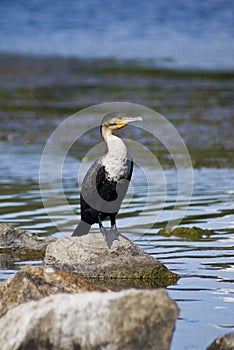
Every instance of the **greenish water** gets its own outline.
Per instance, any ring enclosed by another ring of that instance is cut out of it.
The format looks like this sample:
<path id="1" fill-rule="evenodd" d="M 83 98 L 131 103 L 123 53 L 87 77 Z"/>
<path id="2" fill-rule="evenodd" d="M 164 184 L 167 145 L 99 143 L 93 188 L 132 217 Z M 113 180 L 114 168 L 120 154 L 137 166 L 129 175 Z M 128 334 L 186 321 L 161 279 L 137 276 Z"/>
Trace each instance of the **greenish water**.
<path id="1" fill-rule="evenodd" d="M 233 109 L 234 94 L 233 90 L 234 78 L 233 71 L 176 70 L 156 67 L 130 60 L 122 61 L 103 59 L 90 59 L 82 60 L 69 58 L 3 55 L 0 58 L 0 99 L 1 103 L 0 114 L 0 139 L 13 141 L 19 143 L 44 143 L 50 133 L 63 119 L 85 107 L 107 102 L 128 102 L 140 104 L 151 108 L 165 116 L 177 129 L 183 138 L 192 156 L 194 167 L 209 166 L 219 167 L 234 166 L 233 160 L 234 147 L 233 134 L 234 120 Z"/>
<path id="2" fill-rule="evenodd" d="M 192 200 L 181 225 L 190 227 L 195 226 L 213 230 L 210 235 L 194 240 L 172 236 L 168 237 L 159 234 L 159 230 L 165 226 L 174 206 L 178 191 L 177 175 L 167 151 L 147 133 L 137 133 L 135 129 L 123 130 L 123 136 L 128 137 L 130 131 L 133 139 L 148 147 L 161 164 L 166 181 L 166 196 L 156 171 L 146 164 L 144 168 L 145 172 L 155 178 L 155 186 L 148 187 L 144 174 L 136 166 L 133 178 L 133 187 L 126 199 L 118 216 L 119 230 L 182 277 L 177 284 L 168 288 L 169 294 L 180 306 L 180 314 L 173 337 L 172 350 L 205 349 L 216 336 L 232 331 L 234 326 L 234 191 L 233 92 L 234 72 L 177 70 L 157 68 L 134 61 L 88 60 L 1 55 L 0 75 L 0 221 L 38 233 L 40 237 L 70 235 L 79 218 L 74 218 L 74 211 L 79 216 L 79 189 L 77 183 L 77 172 L 83 156 L 100 141 L 97 130 L 81 139 L 71 150 L 65 161 L 63 169 L 63 189 L 71 209 L 68 213 L 61 200 L 61 193 L 55 181 L 51 192 L 54 205 L 48 209 L 49 217 L 43 206 L 38 183 L 40 158 L 45 144 L 50 134 L 61 121 L 84 107 L 104 102 L 127 101 L 141 104 L 154 109 L 166 117 L 181 134 L 189 150 L 194 168 L 194 184 Z M 8 278 L 26 263 L 41 264 L 41 261 L 12 261 L 6 256 L 1 256 L 0 281 Z M 179 218 L 186 203 L 186 198 L 181 198 L 175 213 Z M 148 189 L 153 196 L 144 210 Z M 141 219 L 135 224 L 135 220 L 141 211 Z M 81 126 L 87 121 L 80 119 Z M 62 227 L 61 233 L 56 226 Z"/>

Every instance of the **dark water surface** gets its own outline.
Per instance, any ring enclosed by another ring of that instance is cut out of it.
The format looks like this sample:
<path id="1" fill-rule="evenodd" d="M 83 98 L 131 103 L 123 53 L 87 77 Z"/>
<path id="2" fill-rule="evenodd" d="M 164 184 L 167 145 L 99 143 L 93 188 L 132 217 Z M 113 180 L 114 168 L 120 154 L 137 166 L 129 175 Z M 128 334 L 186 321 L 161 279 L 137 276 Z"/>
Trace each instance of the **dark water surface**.
<path id="1" fill-rule="evenodd" d="M 154 193 L 153 200 L 147 208 L 143 210 L 146 200 L 147 184 L 139 168 L 135 168 L 133 179 L 134 188 L 132 199 L 128 200 L 129 194 L 118 217 L 118 226 L 123 233 L 148 252 L 157 258 L 169 268 L 179 274 L 181 278 L 176 285 L 167 287 L 169 294 L 178 304 L 180 308 L 180 315 L 177 321 L 172 346 L 172 350 L 195 349 L 200 350 L 205 348 L 214 338 L 220 334 L 226 333 L 234 329 L 234 188 L 234 176 L 233 169 L 202 168 L 194 171 L 194 190 L 191 202 L 184 220 L 184 225 L 189 227 L 194 226 L 213 230 L 210 235 L 205 235 L 196 240 L 191 240 L 174 236 L 168 237 L 158 234 L 159 228 L 163 227 L 172 210 L 177 194 L 176 170 L 168 168 L 164 170 L 167 183 L 167 196 L 164 204 L 163 198 L 164 194 L 157 185 L 157 181 L 149 190 Z M 52 235 L 58 237 L 71 234 L 75 224 L 74 217 L 64 215 L 64 209 L 59 203 L 60 193 L 52 193 L 59 200 L 52 213 L 53 223 L 49 219 L 42 205 L 38 182 L 38 173 L 41 154 L 43 147 L 39 145 L 18 145 L 2 142 L 0 146 L 0 221 L 12 224 L 43 236 Z M 77 174 L 77 166 L 80 162 L 76 157 L 67 156 L 63 177 L 63 184 L 67 199 L 73 209 L 79 216 Z M 16 272 L 25 263 L 16 261 L 0 271 L 0 279 L 4 280 Z M 134 218 L 142 211 L 141 223 L 134 227 Z M 156 224 L 147 232 L 146 227 L 152 226 L 162 209 L 164 209 Z M 63 226 L 63 233 L 59 232 L 55 225 Z M 149 172 L 156 171 L 151 169 L 144 169 Z M 41 263 L 39 260 L 30 263 Z M 92 229 L 97 232 L 97 227 Z"/>

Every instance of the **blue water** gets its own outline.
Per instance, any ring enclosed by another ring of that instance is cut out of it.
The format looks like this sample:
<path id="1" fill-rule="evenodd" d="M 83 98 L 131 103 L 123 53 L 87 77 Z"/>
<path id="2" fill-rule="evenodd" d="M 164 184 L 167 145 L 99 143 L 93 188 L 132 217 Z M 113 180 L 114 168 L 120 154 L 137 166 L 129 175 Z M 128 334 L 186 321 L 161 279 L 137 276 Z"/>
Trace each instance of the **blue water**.
<path id="1" fill-rule="evenodd" d="M 168 287 L 168 292 L 171 298 L 175 300 L 180 309 L 180 313 L 177 321 L 172 343 L 171 350 L 204 350 L 217 336 L 234 331 L 234 263 L 233 259 L 234 239 L 234 176 L 233 169 L 202 168 L 194 170 L 194 185 L 191 203 L 185 216 L 186 222 L 185 226 L 195 226 L 215 230 L 209 235 L 193 241 L 173 236 L 167 237 L 159 234 L 158 229 L 165 226 L 165 220 L 169 217 L 177 196 L 177 183 L 175 169 L 168 169 L 164 171 L 167 181 L 167 198 L 164 206 L 163 194 L 158 186 L 150 191 L 154 191 L 154 200 L 145 208 L 147 184 L 135 166 L 132 182 L 136 194 L 127 205 L 125 199 L 117 219 L 118 228 L 133 241 L 181 277 L 177 284 Z M 65 215 L 65 210 L 60 191 L 55 188 L 53 192 L 54 206 L 50 208 L 49 217 L 43 207 L 38 182 L 38 176 L 41 154 L 43 147 L 39 145 L 15 145 L 2 142 L 0 146 L 0 222 L 5 222 L 45 236 L 61 237 L 63 235 L 69 236 L 78 222 L 70 215 Z M 68 156 L 64 165 L 64 190 L 67 199 L 74 211 L 79 215 L 79 194 L 77 182 L 77 171 L 78 159 Z M 37 262 L 12 261 L 11 265 L 4 266 L 0 265 L 0 281 L 11 276 L 26 263 L 42 263 Z M 162 208 L 164 215 L 157 220 L 158 228 L 152 227 L 148 233 L 142 235 L 145 231 L 145 227 L 152 226 Z M 134 227 L 133 219 L 137 217 L 137 213 L 142 213 L 141 222 Z M 94 232 L 98 231 L 98 226 L 91 228 Z M 59 232 L 57 227 L 63 227 L 63 232 Z M 2 257 L 5 264 L 6 256 Z"/>
<path id="2" fill-rule="evenodd" d="M 223 69 L 230 70 L 234 69 L 234 43 L 233 39 L 234 29 L 233 25 L 234 21 L 233 11 L 234 5 L 232 0 L 203 0 L 190 1 L 180 0 L 170 1 L 166 0 L 132 1 L 81 0 L 61 1 L 56 0 L 52 2 L 43 0 L 22 1 L 17 0 L 7 1 L 1 0 L 0 5 L 0 51 L 30 54 L 49 55 L 55 55 L 96 58 L 134 59 L 162 66 L 167 66 L 198 69 Z"/>

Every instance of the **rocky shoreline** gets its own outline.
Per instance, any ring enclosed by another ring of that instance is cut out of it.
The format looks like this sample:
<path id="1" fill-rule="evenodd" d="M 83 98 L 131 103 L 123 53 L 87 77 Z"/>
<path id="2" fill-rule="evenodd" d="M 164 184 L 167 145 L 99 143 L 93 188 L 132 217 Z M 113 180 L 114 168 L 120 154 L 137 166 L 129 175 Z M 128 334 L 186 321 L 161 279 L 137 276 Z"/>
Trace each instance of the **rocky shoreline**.
<path id="1" fill-rule="evenodd" d="M 108 249 L 101 234 L 91 234 L 81 237 L 64 237 L 56 240 L 48 238 L 42 239 L 24 230 L 16 228 L 6 224 L 0 224 L 0 255 L 4 254 L 13 259 L 17 257 L 21 259 L 27 257 L 44 259 L 43 265 L 38 267 L 27 265 L 0 285 L 0 348 L 5 350 L 22 349 L 53 349 L 59 350 L 74 349 L 147 350 L 153 349 L 162 350 L 170 349 L 171 342 L 176 320 L 179 314 L 179 310 L 175 302 L 168 297 L 166 290 L 161 288 L 177 282 L 180 277 L 169 270 L 158 261 L 142 250 L 123 236 Z M 208 349 L 217 350 L 230 350 L 234 343 L 232 334 L 217 340 L 212 343 Z M 187 235 L 191 235 L 195 232 L 201 234 L 198 228 L 188 229 Z M 185 228 L 182 228 L 181 234 L 185 235 Z M 174 233 L 180 234 L 177 228 Z"/>
<path id="2" fill-rule="evenodd" d="M 25 257 L 22 251 L 31 252 L 31 258 L 35 256 L 36 251 L 44 261 L 43 266 L 37 267 L 28 265 L 0 285 L 0 347 L 5 350 L 16 349 L 48 349 L 104 349 L 155 349 L 156 344 L 158 349 L 169 349 L 175 323 L 179 311 L 174 301 L 169 298 L 165 290 L 153 288 L 157 286 L 166 286 L 177 281 L 180 277 L 169 270 L 163 265 L 128 240 L 121 236 L 119 241 L 115 241 L 110 250 L 106 247 L 102 235 L 92 234 L 78 238 L 65 237 L 55 240 L 46 238 L 42 240 L 26 231 L 4 224 L 0 224 L 0 253 L 5 251 L 12 257 Z M 132 289 L 136 286 L 142 289 Z"/>
<path id="3" fill-rule="evenodd" d="M 114 242 L 111 249 L 107 248 L 106 244 L 101 234 L 96 234 L 92 233 L 81 237 L 65 237 L 57 239 L 48 238 L 42 239 L 24 230 L 5 224 L 0 224 L 0 252 L 9 257 L 9 260 L 15 258 L 30 260 L 43 259 L 45 269 L 50 270 L 61 270 L 68 273 L 79 274 L 86 278 L 109 288 L 113 289 L 125 287 L 139 287 L 146 288 L 165 287 L 178 281 L 179 277 L 178 275 L 168 270 L 165 266 L 145 252 L 136 245 L 121 235 L 119 240 Z"/>
<path id="4" fill-rule="evenodd" d="M 37 267 L 28 265 L 0 285 L 0 348 L 4 350 L 17 349 L 48 349 L 121 349 L 144 350 L 153 349 L 169 349 L 175 324 L 179 311 L 176 303 L 169 298 L 165 290 L 152 288 L 156 285 L 166 285 L 176 282 L 179 277 L 127 239 L 121 236 L 119 241 L 115 241 L 110 250 L 106 247 L 102 235 L 89 235 L 78 238 L 65 237 L 57 240 L 46 239 L 42 240 L 26 231 L 4 224 L 0 224 L 0 252 L 7 250 L 8 254 L 19 257 L 19 251 L 26 249 L 34 256 L 35 251 L 41 253 L 41 259 L 45 254 L 43 266 Z M 132 289 L 135 284 L 142 289 Z"/>

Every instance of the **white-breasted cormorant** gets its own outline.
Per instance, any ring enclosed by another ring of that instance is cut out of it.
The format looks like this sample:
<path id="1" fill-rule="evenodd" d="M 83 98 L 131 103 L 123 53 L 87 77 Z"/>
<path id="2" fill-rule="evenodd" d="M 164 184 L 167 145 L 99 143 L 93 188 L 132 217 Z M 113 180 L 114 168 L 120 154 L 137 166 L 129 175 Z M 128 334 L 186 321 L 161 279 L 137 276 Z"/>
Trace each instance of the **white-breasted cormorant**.
<path id="1" fill-rule="evenodd" d="M 81 214 L 81 220 L 71 236 L 81 236 L 88 233 L 92 224 L 98 223 L 101 231 L 108 246 L 111 247 L 113 241 L 118 238 L 119 234 L 116 227 L 116 216 L 120 208 L 123 198 L 125 197 L 132 174 L 133 166 L 133 161 L 129 155 L 125 143 L 117 136 L 112 133 L 115 131 L 122 128 L 132 122 L 138 121 L 142 121 L 142 117 L 131 117 L 123 113 L 114 112 L 106 115 L 103 119 L 100 128 L 101 134 L 107 145 L 107 150 L 105 154 L 99 157 L 89 169 L 82 183 L 80 196 Z M 110 216 L 111 226 L 111 230 L 106 230 L 103 226 L 101 221 Z"/>

